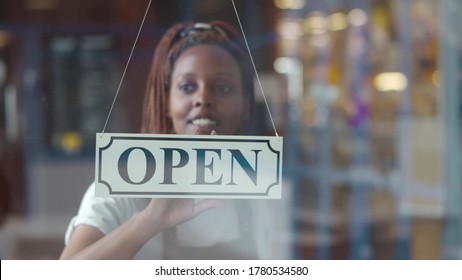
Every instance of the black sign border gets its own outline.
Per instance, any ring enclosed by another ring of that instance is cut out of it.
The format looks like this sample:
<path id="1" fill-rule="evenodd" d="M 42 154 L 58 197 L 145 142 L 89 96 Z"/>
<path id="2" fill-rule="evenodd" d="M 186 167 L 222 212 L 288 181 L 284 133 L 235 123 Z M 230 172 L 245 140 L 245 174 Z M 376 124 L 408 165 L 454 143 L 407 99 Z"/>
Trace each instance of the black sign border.
<path id="1" fill-rule="evenodd" d="M 282 173 L 280 164 L 281 162 L 280 156 L 280 151 L 277 151 L 272 148 L 268 139 L 214 139 L 197 137 L 191 138 L 160 137 L 152 136 L 142 136 L 138 137 L 134 136 L 110 136 L 111 138 L 108 144 L 104 147 L 99 148 L 96 152 L 99 154 L 98 178 L 97 183 L 105 184 L 109 191 L 109 195 L 120 196 L 127 195 L 139 197 L 142 196 L 170 197 L 175 196 L 200 196 L 215 197 L 232 196 L 261 197 L 268 196 L 269 190 L 274 186 L 279 184 L 281 178 L 280 177 Z M 196 192 L 127 192 L 113 191 L 109 183 L 101 178 L 102 152 L 110 147 L 115 140 L 147 140 L 180 141 L 194 141 L 217 142 L 238 142 L 267 143 L 269 150 L 276 154 L 277 158 L 277 181 L 269 185 L 265 193 L 232 193 Z"/>

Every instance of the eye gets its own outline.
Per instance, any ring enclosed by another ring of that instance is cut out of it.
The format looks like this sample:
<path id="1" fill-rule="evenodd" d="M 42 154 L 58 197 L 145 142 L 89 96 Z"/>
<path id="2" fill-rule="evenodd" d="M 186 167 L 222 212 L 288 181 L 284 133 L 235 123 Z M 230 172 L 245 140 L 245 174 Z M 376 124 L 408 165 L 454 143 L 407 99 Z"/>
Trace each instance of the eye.
<path id="1" fill-rule="evenodd" d="M 233 90 L 233 86 L 229 84 L 218 84 L 217 86 L 216 84 L 215 90 L 219 93 L 231 93 Z"/>
<path id="2" fill-rule="evenodd" d="M 187 83 L 181 83 L 179 86 L 179 90 L 184 93 L 191 93 L 195 91 L 197 87 L 194 83 L 190 82 L 185 82 Z"/>

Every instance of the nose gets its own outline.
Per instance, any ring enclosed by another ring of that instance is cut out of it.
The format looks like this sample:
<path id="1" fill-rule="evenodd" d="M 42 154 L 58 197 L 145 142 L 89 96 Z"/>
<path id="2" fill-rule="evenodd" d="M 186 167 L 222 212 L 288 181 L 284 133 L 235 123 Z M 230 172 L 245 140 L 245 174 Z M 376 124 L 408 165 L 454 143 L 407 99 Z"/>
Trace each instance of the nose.
<path id="1" fill-rule="evenodd" d="M 194 101 L 194 106 L 197 107 L 211 107 L 213 104 L 213 94 L 210 90 L 206 88 L 203 88 L 197 92 Z"/>

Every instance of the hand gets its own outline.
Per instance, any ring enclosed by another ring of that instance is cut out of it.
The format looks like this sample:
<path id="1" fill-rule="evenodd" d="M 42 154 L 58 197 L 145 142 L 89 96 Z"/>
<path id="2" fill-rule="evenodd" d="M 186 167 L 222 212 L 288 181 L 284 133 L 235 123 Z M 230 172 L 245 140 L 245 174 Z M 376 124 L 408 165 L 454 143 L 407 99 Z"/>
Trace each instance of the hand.
<path id="1" fill-rule="evenodd" d="M 139 214 L 144 216 L 149 220 L 145 222 L 149 222 L 153 227 L 153 234 L 185 222 L 195 217 L 208 209 L 224 206 L 224 201 L 216 199 L 204 199 L 195 204 L 194 199 L 184 199 L 180 198 L 176 199 L 166 198 L 155 199 L 155 198 L 150 201 L 149 205 Z"/>
<path id="2" fill-rule="evenodd" d="M 157 233 L 190 220 L 208 209 L 220 207 L 224 206 L 224 201 L 220 199 L 205 199 L 195 202 L 194 199 L 182 198 L 153 198 L 145 209 L 136 215 L 141 216 L 150 226 L 153 236 Z M 211 135 L 217 135 L 216 131 L 212 130 Z"/>

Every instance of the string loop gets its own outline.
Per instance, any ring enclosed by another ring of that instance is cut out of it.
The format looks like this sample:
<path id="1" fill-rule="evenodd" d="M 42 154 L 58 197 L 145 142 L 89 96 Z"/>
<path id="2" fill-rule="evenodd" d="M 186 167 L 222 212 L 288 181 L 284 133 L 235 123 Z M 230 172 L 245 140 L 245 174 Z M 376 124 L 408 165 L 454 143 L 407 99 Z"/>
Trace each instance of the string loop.
<path id="1" fill-rule="evenodd" d="M 257 69 L 256 68 L 250 48 L 246 38 L 244 30 L 239 16 L 234 0 L 231 0 L 241 31 L 248 53 L 258 82 L 267 110 L 268 114 L 274 130 L 275 135 L 278 136 L 277 130 L 274 122 L 271 113 L 268 102 L 267 101 L 266 96 L 264 92 L 263 87 L 260 80 Z"/>
<path id="2" fill-rule="evenodd" d="M 109 112 L 102 130 L 102 133 L 104 133 L 110 117 L 112 113 L 116 100 L 119 94 L 120 89 L 130 62 L 135 48 L 142 29 L 148 12 L 151 5 L 152 0 L 150 0 L 146 9 L 140 26 L 136 37 L 133 45 L 128 59 L 120 81 Z"/>
<path id="3" fill-rule="evenodd" d="M 231 0 L 234 10 L 235 14 L 237 18 L 242 35 L 253 67 L 259 86 L 261 92 L 267 109 L 268 114 L 274 130 L 275 135 L 278 136 L 277 130 L 267 101 L 255 63 L 248 43 L 246 37 L 234 0 Z M 104 133 L 110 117 L 111 115 L 121 88 L 122 83 L 123 81 L 134 51 L 145 21 L 148 12 L 152 2 L 152 0 L 150 0 L 145 11 L 144 16 L 141 23 L 136 37 L 126 64 L 120 81 L 115 95 L 103 128 L 101 133 Z"/>

